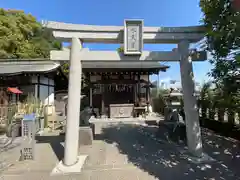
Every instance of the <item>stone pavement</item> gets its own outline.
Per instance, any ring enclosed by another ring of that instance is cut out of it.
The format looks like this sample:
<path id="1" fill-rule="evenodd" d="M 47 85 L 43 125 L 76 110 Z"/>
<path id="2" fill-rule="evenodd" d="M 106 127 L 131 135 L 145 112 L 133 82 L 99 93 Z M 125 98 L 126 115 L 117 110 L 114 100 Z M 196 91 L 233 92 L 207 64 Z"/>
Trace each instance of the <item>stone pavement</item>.
<path id="1" fill-rule="evenodd" d="M 177 148 L 175 144 L 164 140 L 164 130 L 153 126 L 144 126 L 133 124 L 122 124 L 96 123 L 96 136 L 92 146 L 80 146 L 80 153 L 89 155 L 81 173 L 61 176 L 49 176 L 50 172 L 56 164 L 63 156 L 63 147 L 61 144 L 63 137 L 52 136 L 46 137 L 39 137 L 37 147 L 37 158 L 35 161 L 19 162 L 2 173 L 0 180 L 38 180 L 42 179 L 46 180 L 50 179 L 65 180 L 72 180 L 76 179 L 87 180 L 150 180 L 156 179 L 167 180 L 173 179 L 178 180 L 185 179 L 189 180 L 198 179 L 219 179 L 236 180 L 240 179 L 240 172 L 238 169 L 240 165 L 239 142 L 216 135 L 208 131 L 203 131 L 204 145 L 206 152 L 213 157 L 217 161 L 200 164 L 194 164 L 188 161 L 184 155 L 179 149 L 184 149 L 180 144 Z"/>
<path id="2" fill-rule="evenodd" d="M 19 159 L 20 146 L 22 142 L 22 139 L 19 137 L 13 139 L 5 136 L 0 136 L 0 168 L 0 172 L 7 168 L 13 164 L 15 164 Z"/>

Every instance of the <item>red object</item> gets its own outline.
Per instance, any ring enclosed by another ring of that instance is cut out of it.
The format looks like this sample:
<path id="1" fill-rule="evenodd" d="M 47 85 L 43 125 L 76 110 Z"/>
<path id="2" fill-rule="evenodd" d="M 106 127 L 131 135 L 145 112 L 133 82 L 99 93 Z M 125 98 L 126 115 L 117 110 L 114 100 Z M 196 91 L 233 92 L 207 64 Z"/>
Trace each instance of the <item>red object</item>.
<path id="1" fill-rule="evenodd" d="M 8 87 L 7 89 L 8 91 L 13 93 L 16 94 L 21 94 L 24 93 L 17 88 L 14 88 Z"/>
<path id="2" fill-rule="evenodd" d="M 240 0 L 233 0 L 233 4 L 235 9 L 238 10 L 240 10 Z"/>

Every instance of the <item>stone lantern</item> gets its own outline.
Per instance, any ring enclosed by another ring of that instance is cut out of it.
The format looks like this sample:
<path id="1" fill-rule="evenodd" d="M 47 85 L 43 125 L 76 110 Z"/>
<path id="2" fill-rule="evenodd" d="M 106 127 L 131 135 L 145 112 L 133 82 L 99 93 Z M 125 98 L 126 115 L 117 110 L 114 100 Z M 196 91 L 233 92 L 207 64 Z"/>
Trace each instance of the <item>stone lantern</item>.
<path id="1" fill-rule="evenodd" d="M 170 93 L 169 94 L 165 96 L 166 104 L 167 108 L 166 106 L 164 114 L 165 118 L 165 121 L 170 121 L 175 122 L 180 120 L 180 111 L 182 110 L 182 106 L 181 101 L 183 94 L 181 92 L 171 89 Z"/>

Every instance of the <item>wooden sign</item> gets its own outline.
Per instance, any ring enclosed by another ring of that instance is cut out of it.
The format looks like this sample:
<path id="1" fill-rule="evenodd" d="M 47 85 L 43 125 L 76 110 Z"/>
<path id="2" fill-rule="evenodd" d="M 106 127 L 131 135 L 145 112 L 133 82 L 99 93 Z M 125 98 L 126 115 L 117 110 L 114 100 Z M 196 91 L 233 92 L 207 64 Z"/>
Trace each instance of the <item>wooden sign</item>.
<path id="1" fill-rule="evenodd" d="M 127 55 L 141 55 L 143 47 L 143 20 L 125 20 L 124 23 L 124 54 Z"/>

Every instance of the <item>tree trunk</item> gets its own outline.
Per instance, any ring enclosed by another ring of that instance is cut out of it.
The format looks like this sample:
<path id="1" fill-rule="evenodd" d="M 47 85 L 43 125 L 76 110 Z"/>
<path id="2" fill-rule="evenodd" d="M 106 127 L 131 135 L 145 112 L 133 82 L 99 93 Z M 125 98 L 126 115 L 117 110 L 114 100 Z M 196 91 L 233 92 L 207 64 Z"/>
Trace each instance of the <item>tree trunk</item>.
<path id="1" fill-rule="evenodd" d="M 209 119 L 211 120 L 215 120 L 215 108 L 209 108 Z"/>
<path id="2" fill-rule="evenodd" d="M 223 108 L 218 108 L 218 121 L 223 122 L 224 120 L 224 115 L 225 109 Z"/>
<path id="3" fill-rule="evenodd" d="M 229 123 L 233 125 L 235 124 L 235 112 L 232 110 L 228 109 L 228 123 Z"/>
<path id="4" fill-rule="evenodd" d="M 201 109 L 202 113 L 201 111 L 202 117 L 204 119 L 206 119 L 207 115 L 206 116 L 207 112 L 206 114 L 207 110 L 207 108 L 203 105 L 202 105 Z"/>

